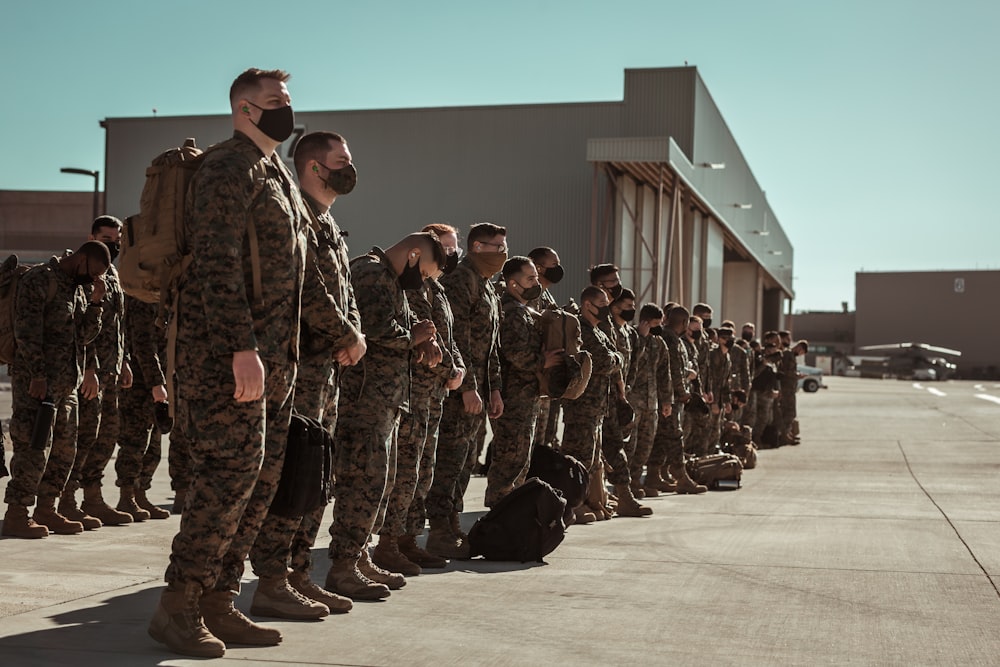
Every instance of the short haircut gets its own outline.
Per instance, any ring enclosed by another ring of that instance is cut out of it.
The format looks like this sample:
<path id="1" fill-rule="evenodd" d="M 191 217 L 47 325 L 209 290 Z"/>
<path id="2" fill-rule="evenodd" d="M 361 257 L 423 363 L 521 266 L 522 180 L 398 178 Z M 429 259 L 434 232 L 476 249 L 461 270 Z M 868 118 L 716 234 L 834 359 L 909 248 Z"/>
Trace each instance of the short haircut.
<path id="1" fill-rule="evenodd" d="M 617 298 L 613 299 L 612 303 L 616 303 L 627 299 L 631 299 L 634 301 L 636 297 L 635 293 L 630 289 L 624 288 L 621 292 Z"/>
<path id="2" fill-rule="evenodd" d="M 531 260 L 537 264 L 538 262 L 555 256 L 556 252 L 552 248 L 546 247 L 538 247 L 531 250 L 527 255 Z"/>
<path id="3" fill-rule="evenodd" d="M 122 222 L 116 217 L 109 215 L 103 215 L 98 217 L 93 221 L 91 229 L 91 235 L 97 235 L 102 228 L 113 228 L 118 230 L 122 230 Z"/>
<path id="4" fill-rule="evenodd" d="M 646 303 L 640 308 L 639 317 L 640 321 L 650 321 L 656 319 L 660 319 L 664 317 L 663 310 L 657 305 L 653 303 Z"/>
<path id="5" fill-rule="evenodd" d="M 667 313 L 668 325 L 670 328 L 682 323 L 687 324 L 690 317 L 690 313 L 684 306 L 676 305 Z"/>
<path id="6" fill-rule="evenodd" d="M 440 237 L 447 234 L 455 234 L 457 238 L 457 231 L 455 227 L 445 223 L 432 223 L 425 226 L 421 231 L 424 232 L 432 232 Z"/>
<path id="7" fill-rule="evenodd" d="M 791 336 L 791 332 L 787 330 L 782 330 L 777 333 L 783 338 L 790 338 Z"/>
<path id="8" fill-rule="evenodd" d="M 402 240 L 410 247 L 414 244 L 422 246 L 424 250 L 429 246 L 432 251 L 435 262 L 440 269 L 444 269 L 447 262 L 447 256 L 445 250 L 436 234 L 432 232 L 417 232 L 409 235 Z"/>
<path id="9" fill-rule="evenodd" d="M 808 353 L 809 348 L 809 344 L 807 340 L 804 339 L 797 342 L 793 347 L 793 349 L 801 347 L 803 352 L 804 353 Z"/>
<path id="10" fill-rule="evenodd" d="M 591 267 L 589 275 L 590 281 L 592 285 L 596 285 L 605 276 L 610 275 L 619 271 L 619 267 L 613 264 L 607 263 L 603 264 L 599 264 Z"/>
<path id="11" fill-rule="evenodd" d="M 467 238 L 467 242 L 470 250 L 473 243 L 491 239 L 498 235 L 506 236 L 507 231 L 505 227 L 500 226 L 487 222 L 484 222 L 471 225 Z"/>
<path id="12" fill-rule="evenodd" d="M 77 250 L 77 254 L 83 255 L 89 260 L 94 260 L 99 262 L 106 267 L 110 266 L 111 260 L 108 247 L 102 242 L 98 241 L 87 241 Z"/>
<path id="13" fill-rule="evenodd" d="M 735 324 L 732 320 L 726 319 L 728 320 L 724 320 L 721 324 L 722 327 L 727 327 L 735 330 Z"/>
<path id="14" fill-rule="evenodd" d="M 307 163 L 311 160 L 322 162 L 322 158 L 329 152 L 334 143 L 347 144 L 343 136 L 337 133 L 325 131 L 318 131 L 306 134 L 299 139 L 294 148 L 294 164 L 297 174 L 301 177 L 305 170 Z"/>
<path id="15" fill-rule="evenodd" d="M 581 293 L 581 303 L 586 302 L 593 303 L 601 298 L 601 296 L 607 296 L 606 292 L 600 288 L 592 285 L 584 288 Z"/>
<path id="16" fill-rule="evenodd" d="M 672 309 L 680 305 L 676 302 L 670 301 L 664 304 L 663 308 L 664 312 L 668 314 Z"/>
<path id="17" fill-rule="evenodd" d="M 696 323 L 700 325 L 704 323 L 701 317 L 697 315 L 690 315 L 688 320 L 690 324 Z"/>
<path id="18" fill-rule="evenodd" d="M 742 325 L 743 328 L 751 328 L 755 330 L 756 330 L 756 327 L 754 323 L 750 322 L 747 322 Z"/>
<path id="19" fill-rule="evenodd" d="M 266 79 L 274 79 L 282 82 L 286 82 L 292 77 L 289 73 L 281 69 L 263 70 L 256 68 L 249 68 L 239 75 L 233 82 L 231 86 L 229 96 L 231 104 L 235 104 L 239 99 L 246 97 L 248 92 L 259 90 L 261 80 Z"/>
<path id="20" fill-rule="evenodd" d="M 692 312 L 694 315 L 698 315 L 700 316 L 707 313 L 709 314 L 713 313 L 713 309 L 708 304 L 704 303 L 698 303 L 693 307 Z"/>
<path id="21" fill-rule="evenodd" d="M 533 265 L 533 263 L 528 257 L 522 256 L 516 256 L 508 259 L 502 267 L 502 276 L 505 281 L 509 280 L 521 273 L 527 265 Z"/>

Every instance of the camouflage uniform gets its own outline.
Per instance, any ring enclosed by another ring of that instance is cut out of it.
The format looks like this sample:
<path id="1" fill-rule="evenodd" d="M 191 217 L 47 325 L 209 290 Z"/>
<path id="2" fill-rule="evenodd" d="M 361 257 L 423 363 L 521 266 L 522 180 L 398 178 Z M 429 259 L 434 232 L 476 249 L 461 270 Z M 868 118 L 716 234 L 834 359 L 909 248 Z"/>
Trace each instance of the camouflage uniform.
<path id="1" fill-rule="evenodd" d="M 613 376 L 621 371 L 623 360 L 614 343 L 599 328 L 592 326 L 586 319 L 580 318 L 582 349 L 590 353 L 592 360 L 592 374 L 586 390 L 577 399 L 563 402 L 564 435 L 560 451 L 564 454 L 575 457 L 590 470 L 596 462 L 600 452 L 601 429 L 608 408 Z"/>
<path id="2" fill-rule="evenodd" d="M 650 456 L 661 406 L 673 404 L 673 389 L 669 355 L 666 344 L 661 336 L 652 334 L 639 338 L 639 344 L 642 348 L 642 363 L 637 365 L 636 372 L 627 397 L 636 415 L 631 438 L 635 444 L 632 455 L 629 459 L 630 478 L 633 485 L 638 485 L 642 476 L 643 468 Z"/>
<path id="3" fill-rule="evenodd" d="M 701 442 L 697 455 L 702 456 L 716 452 L 721 434 L 721 427 L 727 405 L 731 404 L 731 396 L 730 381 L 732 366 L 729 355 L 725 348 L 719 345 L 713 345 L 710 349 L 707 356 L 706 378 L 708 382 L 708 390 L 713 394 L 715 406 L 719 408 L 719 413 L 711 412 L 709 416 L 708 437 Z"/>
<path id="4" fill-rule="evenodd" d="M 140 483 L 150 481 L 155 468 L 152 454 L 157 453 L 156 462 L 160 451 L 161 435 L 155 427 L 154 403 L 151 392 L 153 388 L 166 384 L 161 359 L 165 359 L 165 341 L 162 328 L 158 326 L 156 319 L 159 306 L 155 303 L 150 304 L 131 297 L 126 297 L 124 324 L 126 345 L 133 372 L 133 387 L 122 390 L 120 398 L 121 418 L 120 446 L 115 466 L 118 486 L 133 486 L 148 489 Z"/>
<path id="5" fill-rule="evenodd" d="M 783 349 L 780 367 L 780 396 L 779 401 L 780 409 L 776 406 L 777 411 L 776 418 L 780 438 L 785 438 L 797 415 L 796 404 L 796 393 L 798 385 L 797 356 L 791 349 Z"/>
<path id="6" fill-rule="evenodd" d="M 533 441 L 534 443 L 559 445 L 556 433 L 560 408 L 559 399 L 552 399 L 548 397 L 541 397 L 538 402 L 538 410 Z M 543 288 L 539 297 L 529 302 L 529 306 L 534 310 L 539 311 L 559 308 L 558 304 L 548 289 Z"/>
<path id="7" fill-rule="evenodd" d="M 751 394 L 753 398 L 752 428 L 754 441 L 761 445 L 765 429 L 774 419 L 775 392 L 779 390 L 780 386 L 777 369 L 773 364 L 762 359 L 751 386 Z"/>
<path id="8" fill-rule="evenodd" d="M 303 288 L 301 315 L 301 357 L 295 383 L 294 407 L 299 413 L 320 420 L 331 433 L 335 432 L 338 414 L 339 380 L 340 369 L 333 356 L 335 351 L 355 345 L 361 338 L 361 320 L 350 279 L 348 251 L 341 230 L 328 210 L 307 194 L 303 193 L 312 232 L 308 237 L 307 263 L 317 269 L 308 273 L 309 280 Z M 259 576 L 283 576 L 290 563 L 297 571 L 308 572 L 311 565 L 311 549 L 315 543 L 326 508 L 321 506 L 299 520 L 279 516 L 269 512 L 250 551 L 250 559 L 253 570 Z"/>
<path id="9" fill-rule="evenodd" d="M 5 502 L 29 506 L 34 504 L 36 495 L 55 498 L 62 492 L 75 457 L 77 422 L 77 391 L 82 375 L 82 349 L 99 334 L 104 301 L 92 304 L 61 267 L 55 256 L 48 263 L 28 270 L 19 280 L 14 314 L 15 358 L 9 368 L 12 384 L 12 415 L 9 428 L 14 451 L 10 463 L 11 476 L 5 494 Z M 32 378 L 46 378 L 48 396 L 56 407 L 51 440 L 44 449 L 31 449 L 31 441 L 36 414 L 42 402 L 27 394 Z M 64 471 L 63 477 L 43 479 L 48 464 L 55 470 Z"/>
<path id="10" fill-rule="evenodd" d="M 677 334 L 667 328 L 662 334 L 667 347 L 673 395 L 672 413 L 667 417 L 659 416 L 652 448 L 648 461 L 649 466 L 661 467 L 665 464 L 675 465 L 684 463 L 684 433 L 681 427 L 685 404 L 691 393 L 691 383 L 688 377 L 688 371 L 694 367 L 688 357 L 687 348 Z"/>
<path id="11" fill-rule="evenodd" d="M 188 438 L 193 476 L 165 579 L 175 587 L 197 582 L 204 590 L 238 591 L 244 561 L 279 481 L 290 418 L 292 390 L 298 354 L 300 300 L 305 271 L 304 206 L 290 173 L 276 154 L 267 158 L 247 136 L 237 131 L 233 138 L 209 151 L 189 187 L 186 233 L 191 262 L 180 283 L 177 313 L 177 416 L 175 424 Z M 249 402 L 234 401 L 233 352 L 256 349 L 265 368 L 263 399 Z M 255 295 L 247 224 L 253 220 L 258 244 L 262 293 Z M 254 185 L 255 164 L 266 171 L 262 184 Z"/>
<path id="12" fill-rule="evenodd" d="M 421 366 L 415 371 L 413 379 L 414 394 L 426 389 L 428 401 L 426 436 L 416 467 L 418 474 L 411 501 L 408 506 L 403 533 L 409 535 L 416 535 L 422 532 L 427 517 L 425 502 L 434 478 L 439 427 L 444 400 L 449 393 L 444 384 L 456 372 L 465 370 L 464 362 L 453 337 L 454 317 L 443 286 L 436 280 L 431 279 L 425 282 L 425 302 L 430 304 L 429 314 L 437 329 L 439 345 L 443 353 L 443 360 L 434 370 Z M 428 319 L 422 303 L 415 297 L 411 302 L 415 309 L 417 319 Z M 425 373 L 437 374 L 437 381 L 426 387 L 422 378 Z M 401 437 L 400 442 L 400 455 L 397 459 L 397 469 L 403 464 Z M 390 520 L 387 514 L 387 526 Z M 397 474 L 397 485 L 400 480 Z"/>
<path id="13" fill-rule="evenodd" d="M 747 398 L 749 397 L 750 381 L 750 375 L 749 352 L 737 344 L 733 344 L 729 350 L 729 354 L 732 365 L 732 382 L 731 387 L 733 391 L 739 390 L 744 392 Z M 744 407 L 739 408 L 735 408 L 729 419 L 741 423 Z"/>
<path id="14" fill-rule="evenodd" d="M 395 477 L 396 433 L 400 411 L 408 410 L 410 389 L 409 361 L 412 344 L 410 329 L 415 322 L 405 294 L 387 257 L 378 247 L 368 254 L 351 261 L 351 277 L 367 345 L 367 352 L 358 365 L 344 369 L 336 434 L 334 503 L 329 553 L 332 560 L 357 558 L 381 519 L 379 515 L 385 509 L 385 492 L 390 479 Z"/>
<path id="15" fill-rule="evenodd" d="M 504 411 L 498 419 L 491 420 L 493 437 L 491 444 L 491 463 L 488 471 L 485 504 L 490 507 L 523 483 L 529 465 L 539 397 L 538 372 L 542 369 L 544 361 L 542 338 L 529 308 L 507 293 L 502 298 L 503 318 L 500 327 L 500 353 Z"/>
<path id="16" fill-rule="evenodd" d="M 425 502 L 428 518 L 447 519 L 454 512 L 462 512 L 463 499 L 478 452 L 480 439 L 485 431 L 485 421 L 492 390 L 502 390 L 499 366 L 499 306 L 493 285 L 480 275 L 467 255 L 451 273 L 442 277 L 440 281 L 446 292 L 454 317 L 454 339 L 467 369 L 462 385 L 445 399 L 440 426 L 434 478 Z M 465 413 L 462 393 L 477 390 L 484 403 L 483 411 L 478 416 Z"/>
<path id="17" fill-rule="evenodd" d="M 684 432 L 685 450 L 698 456 L 706 448 L 709 437 L 711 414 L 698 411 L 685 409 L 681 424 Z M 710 391 L 707 364 L 707 349 L 700 344 L 705 335 L 697 341 L 692 341 L 683 335 L 680 340 L 687 352 L 689 361 L 692 362 L 698 374 L 696 390 L 706 394 Z M 705 353 L 701 354 L 704 348 Z"/>
<path id="18" fill-rule="evenodd" d="M 619 399 L 617 388 L 611 387 L 612 397 L 609 403 L 609 411 L 604 421 L 601 443 L 601 448 L 606 464 L 606 477 L 613 485 L 630 483 L 629 460 L 634 455 L 635 441 L 632 437 L 632 424 L 620 424 L 617 407 Z M 628 391 L 634 381 L 638 365 L 644 361 L 640 358 L 641 349 L 639 345 L 638 330 L 626 323 L 620 326 L 613 325 L 614 339 L 617 349 L 623 360 L 622 375 L 627 400 Z"/>

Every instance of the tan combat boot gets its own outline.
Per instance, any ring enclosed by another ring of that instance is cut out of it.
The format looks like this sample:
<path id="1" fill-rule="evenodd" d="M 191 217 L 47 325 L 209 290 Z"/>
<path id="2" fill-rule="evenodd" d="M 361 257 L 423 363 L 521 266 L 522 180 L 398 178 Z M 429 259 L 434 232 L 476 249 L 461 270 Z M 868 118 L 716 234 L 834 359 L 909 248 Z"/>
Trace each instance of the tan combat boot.
<path id="1" fill-rule="evenodd" d="M 392 572 L 397 572 L 407 577 L 418 576 L 421 572 L 421 567 L 401 553 L 396 536 L 388 535 L 380 535 L 379 540 L 371 555 L 372 562 L 380 568 Z"/>
<path id="2" fill-rule="evenodd" d="M 58 506 L 58 513 L 70 520 L 79 522 L 83 525 L 85 530 L 95 530 L 103 525 L 100 519 L 90 516 L 78 508 L 75 498 L 75 492 L 70 489 L 65 489 L 61 495 Z"/>
<path id="3" fill-rule="evenodd" d="M 360 572 L 357 565 L 358 558 L 333 559 L 325 581 L 325 589 L 350 598 L 354 600 L 377 600 L 389 597 L 390 591 L 388 587 L 382 584 L 371 581 Z"/>
<path id="4" fill-rule="evenodd" d="M 171 511 L 174 514 L 178 515 L 182 513 L 188 489 L 186 488 L 183 488 L 175 490 L 175 496 Z"/>
<path id="5" fill-rule="evenodd" d="M 430 518 L 430 526 L 426 546 L 426 550 L 432 554 L 442 558 L 455 559 L 468 559 L 470 552 L 467 540 L 457 536 L 453 533 L 449 518 Z"/>
<path id="6" fill-rule="evenodd" d="M 449 516 L 449 524 L 454 535 L 463 541 L 467 541 L 467 534 L 461 530 L 460 517 L 460 512 L 454 511 Z"/>
<path id="7" fill-rule="evenodd" d="M 70 535 L 82 533 L 84 529 L 83 524 L 77 521 L 72 521 L 57 512 L 55 508 L 55 497 L 38 497 L 33 517 L 36 523 L 46 527 L 51 533 L 62 535 Z"/>
<path id="8" fill-rule="evenodd" d="M 430 569 L 438 569 L 446 567 L 448 562 L 447 560 L 434 555 L 417 545 L 415 535 L 403 535 L 398 538 L 397 542 L 400 553 L 406 557 L 407 559 L 423 568 Z"/>
<path id="9" fill-rule="evenodd" d="M 232 604 L 236 594 L 231 591 L 211 591 L 203 594 L 200 600 L 200 607 L 205 625 L 211 634 L 228 644 L 239 644 L 261 646 L 271 646 L 279 644 L 282 640 L 282 635 L 278 630 L 256 624 Z"/>
<path id="10" fill-rule="evenodd" d="M 150 518 L 150 513 L 140 507 L 136 502 L 135 495 L 135 491 L 133 486 L 122 486 L 120 489 L 120 498 L 116 508 L 119 511 L 129 514 L 134 522 L 142 522 Z"/>
<path id="11" fill-rule="evenodd" d="M 201 595 L 201 586 L 196 583 L 190 583 L 182 587 L 170 585 L 163 592 L 148 629 L 148 633 L 154 640 L 166 644 L 171 651 L 183 655 L 214 658 L 224 656 L 226 645 L 207 629 L 198 606 Z"/>
<path id="12" fill-rule="evenodd" d="M 647 516 L 652 514 L 652 509 L 638 503 L 632 494 L 629 483 L 615 485 L 616 492 L 618 497 L 618 503 L 616 512 L 619 517 L 640 517 Z"/>
<path id="13" fill-rule="evenodd" d="M 2 536 L 29 539 L 36 539 L 48 537 L 49 531 L 46 526 L 40 525 L 28 516 L 27 506 L 11 503 L 7 507 L 3 523 Z"/>
<path id="14" fill-rule="evenodd" d="M 354 607 L 351 599 L 326 590 L 314 583 L 310 578 L 308 573 L 296 571 L 288 574 L 288 583 L 292 588 L 305 597 L 323 604 L 329 609 L 330 613 L 346 613 Z"/>
<path id="15" fill-rule="evenodd" d="M 641 499 L 645 498 L 645 492 L 638 480 L 637 480 L 630 483 L 630 488 L 635 499 Z"/>
<path id="16" fill-rule="evenodd" d="M 169 517 L 171 513 L 164 509 L 153 504 L 146 496 L 146 490 L 136 487 L 134 497 L 137 505 L 144 510 L 149 513 L 151 519 L 165 519 Z"/>
<path id="17" fill-rule="evenodd" d="M 317 620 L 330 614 L 326 605 L 311 599 L 303 595 L 290 586 L 286 576 L 261 577 L 254 595 L 250 610 L 253 615 L 296 620 Z"/>
<path id="18" fill-rule="evenodd" d="M 586 504 L 582 504 L 575 509 L 574 520 L 574 524 L 589 524 L 595 522 L 597 519 L 595 514 L 588 508 Z"/>
<path id="19" fill-rule="evenodd" d="M 128 513 L 119 511 L 107 505 L 103 498 L 100 484 L 95 484 L 84 488 L 84 499 L 81 508 L 84 512 L 101 520 L 104 525 L 121 525 L 133 522 L 133 517 Z"/>
<path id="20" fill-rule="evenodd" d="M 659 497 L 658 481 L 659 483 L 661 481 L 660 470 L 660 466 L 647 465 L 645 478 L 643 484 L 643 490 L 646 498 Z"/>
<path id="21" fill-rule="evenodd" d="M 699 494 L 707 492 L 707 486 L 697 484 L 688 474 L 686 468 L 682 463 L 669 466 L 669 471 L 676 481 L 678 494 Z"/>
<path id="22" fill-rule="evenodd" d="M 367 548 L 363 548 L 357 564 L 358 570 L 367 578 L 374 582 L 383 584 L 391 590 L 398 590 L 406 585 L 406 579 L 401 573 L 388 571 L 374 564 L 371 559 Z"/>

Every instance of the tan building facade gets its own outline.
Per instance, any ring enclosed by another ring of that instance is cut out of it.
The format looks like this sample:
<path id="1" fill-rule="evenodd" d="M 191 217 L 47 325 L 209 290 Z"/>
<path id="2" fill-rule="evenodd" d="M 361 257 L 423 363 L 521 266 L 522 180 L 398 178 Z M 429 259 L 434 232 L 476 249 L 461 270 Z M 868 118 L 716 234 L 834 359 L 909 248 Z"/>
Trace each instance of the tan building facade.
<path id="1" fill-rule="evenodd" d="M 34 263 L 43 261 L 67 248 L 76 249 L 87 239 L 93 219 L 94 192 L 30 191 L 0 191 L 0 259 L 14 252 L 20 260 L 27 263 Z"/>

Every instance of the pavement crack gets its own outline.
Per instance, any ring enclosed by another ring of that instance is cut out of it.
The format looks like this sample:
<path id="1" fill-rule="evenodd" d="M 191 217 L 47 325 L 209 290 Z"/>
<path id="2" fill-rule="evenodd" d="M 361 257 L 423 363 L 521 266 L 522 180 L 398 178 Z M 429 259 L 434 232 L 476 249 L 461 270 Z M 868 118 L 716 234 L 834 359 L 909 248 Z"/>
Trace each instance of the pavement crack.
<path id="1" fill-rule="evenodd" d="M 1000 599 L 1000 589 L 976 555 L 971 547 L 962 535 L 955 524 L 933 497 L 921 483 L 915 474 L 911 466 L 901 441 L 897 440 L 897 444 L 910 475 L 922 492 L 940 513 L 959 539 L 994 590 Z"/>

